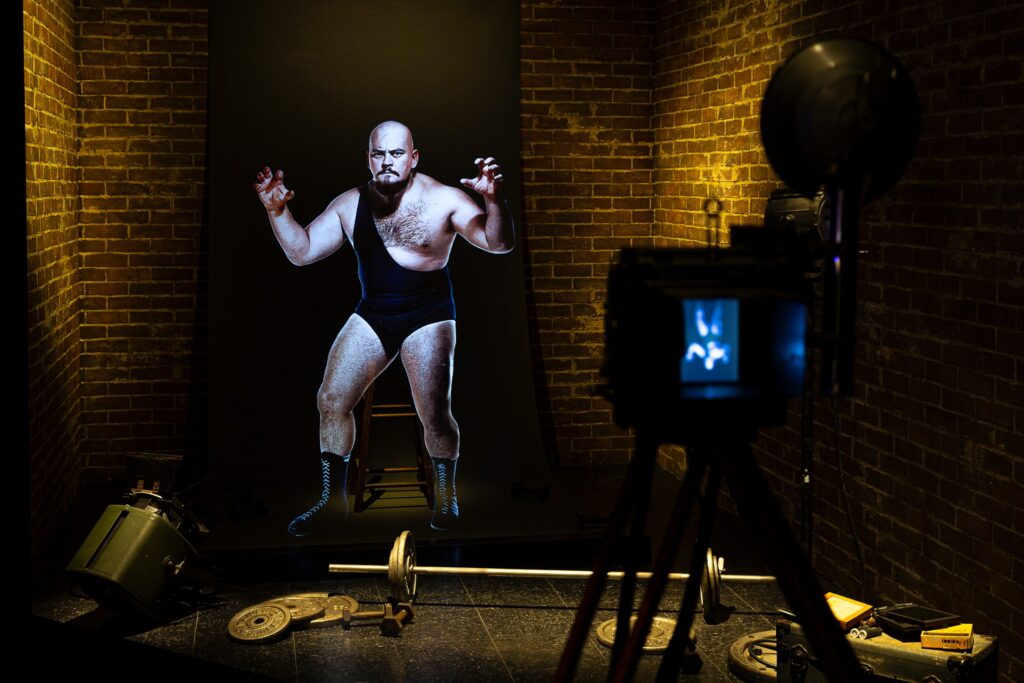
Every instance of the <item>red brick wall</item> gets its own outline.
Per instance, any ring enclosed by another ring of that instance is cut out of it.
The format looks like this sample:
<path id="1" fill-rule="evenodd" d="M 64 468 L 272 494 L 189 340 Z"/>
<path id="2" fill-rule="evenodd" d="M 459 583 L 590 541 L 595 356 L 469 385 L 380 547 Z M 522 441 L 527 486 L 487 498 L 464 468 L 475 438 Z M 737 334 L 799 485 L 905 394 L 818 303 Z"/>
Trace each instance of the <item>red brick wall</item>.
<path id="1" fill-rule="evenodd" d="M 81 375 L 83 437 L 81 448 L 90 468 L 116 467 L 122 463 L 124 453 L 135 450 L 181 451 L 184 443 L 195 328 L 197 291 L 205 164 L 207 45 L 206 0 L 169 0 L 126 4 L 118 0 L 84 0 L 77 12 L 81 221 L 82 342 Z"/>
<path id="2" fill-rule="evenodd" d="M 45 538 L 64 513 L 77 488 L 79 465 L 77 443 L 80 434 L 79 343 L 80 287 L 78 270 L 75 111 L 76 101 L 73 10 L 71 1 L 25 2 L 24 7 L 24 53 L 28 293 L 29 457 L 32 553 L 37 555 Z"/>
<path id="3" fill-rule="evenodd" d="M 522 147 L 524 247 L 527 252 L 534 358 L 538 368 L 537 384 L 547 391 L 539 407 L 542 420 L 553 423 L 558 451 L 565 463 L 592 463 L 626 459 L 632 439 L 613 425 L 607 402 L 592 395 L 603 353 L 603 307 L 607 267 L 621 246 L 651 245 L 652 133 L 650 129 L 653 17 L 648 2 L 580 0 L 556 3 L 522 2 Z"/>
<path id="4" fill-rule="evenodd" d="M 663 244 L 703 239 L 700 204 L 710 192 L 723 197 L 726 223 L 757 221 L 776 180 L 766 163 L 757 134 L 758 101 L 774 67 L 813 36 L 836 30 L 877 41 L 899 56 L 917 82 L 922 110 L 922 134 L 916 157 L 901 182 L 885 198 L 866 207 L 862 222 L 863 256 L 860 284 L 855 396 L 837 403 L 839 456 L 832 451 L 834 412 L 820 399 L 815 413 L 816 511 L 816 567 L 854 594 L 872 600 L 913 600 L 963 614 L 980 631 L 1001 637 L 1003 680 L 1022 680 L 1024 647 L 1024 461 L 1024 287 L 1021 273 L 1024 127 L 1024 8 L 1018 1 L 993 10 L 977 2 L 863 2 L 670 2 L 659 5 L 655 74 L 655 213 L 657 233 Z M 799 445 L 795 429 L 778 429 L 760 439 L 759 456 L 790 514 L 796 512 Z M 841 456 L 854 522 L 864 550 L 867 580 L 864 596 L 841 496 L 836 458 Z"/>

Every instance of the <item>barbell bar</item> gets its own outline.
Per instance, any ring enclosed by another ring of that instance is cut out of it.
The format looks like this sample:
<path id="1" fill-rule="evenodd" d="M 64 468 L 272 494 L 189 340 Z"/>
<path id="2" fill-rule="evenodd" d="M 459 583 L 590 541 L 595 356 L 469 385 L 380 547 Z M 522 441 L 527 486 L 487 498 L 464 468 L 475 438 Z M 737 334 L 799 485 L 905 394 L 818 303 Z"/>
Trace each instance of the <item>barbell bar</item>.
<path id="1" fill-rule="evenodd" d="M 387 574 L 394 600 L 412 603 L 416 596 L 418 575 L 519 577 L 559 579 L 588 579 L 594 574 L 591 570 L 582 570 L 433 566 L 420 566 L 415 563 L 415 547 L 411 531 L 405 530 L 397 537 L 393 545 L 388 565 L 354 564 L 329 564 L 328 569 L 330 573 L 352 573 Z M 776 581 L 776 577 L 768 575 L 724 574 L 724 558 L 716 557 L 709 548 L 702 578 L 702 589 L 705 617 L 724 622 L 720 606 L 720 581 L 743 583 L 768 583 Z M 668 580 L 685 580 L 689 578 L 689 573 L 668 573 Z M 611 571 L 606 574 L 611 579 L 622 579 L 626 572 Z M 637 579 L 650 579 L 652 572 L 636 572 Z"/>

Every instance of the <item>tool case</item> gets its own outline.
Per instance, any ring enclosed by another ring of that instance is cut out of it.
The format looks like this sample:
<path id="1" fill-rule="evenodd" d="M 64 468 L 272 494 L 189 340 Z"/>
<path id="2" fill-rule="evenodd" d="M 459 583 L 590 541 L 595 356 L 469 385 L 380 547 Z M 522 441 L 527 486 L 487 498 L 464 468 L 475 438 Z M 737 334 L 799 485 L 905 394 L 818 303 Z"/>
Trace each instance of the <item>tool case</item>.
<path id="1" fill-rule="evenodd" d="M 883 634 L 867 640 L 848 637 L 848 641 L 867 675 L 866 681 L 897 681 L 917 683 L 993 683 L 997 680 L 998 666 L 998 638 L 974 634 L 974 649 L 962 652 L 922 648 L 919 642 L 903 642 Z M 777 623 L 777 679 L 779 683 L 828 683 L 808 645 L 806 638 L 799 624 L 784 620 Z"/>

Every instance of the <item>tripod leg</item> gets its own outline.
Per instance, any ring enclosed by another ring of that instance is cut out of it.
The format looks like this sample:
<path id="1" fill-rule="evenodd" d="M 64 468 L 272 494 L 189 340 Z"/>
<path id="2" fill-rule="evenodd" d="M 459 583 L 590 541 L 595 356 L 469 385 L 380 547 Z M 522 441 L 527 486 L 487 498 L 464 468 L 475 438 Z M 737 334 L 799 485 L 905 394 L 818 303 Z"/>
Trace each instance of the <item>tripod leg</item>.
<path id="1" fill-rule="evenodd" d="M 676 681 L 685 656 L 695 657 L 699 670 L 700 658 L 693 649 L 691 632 L 707 551 L 710 544 L 716 513 L 721 474 L 717 462 L 711 462 L 709 475 L 705 493 L 701 500 L 697 536 L 689 569 L 689 577 L 686 583 L 677 623 L 667 650 L 660 665 L 656 678 L 657 683 Z"/>
<path id="2" fill-rule="evenodd" d="M 641 605 L 627 645 L 621 661 L 612 663 L 613 681 L 628 681 L 635 670 L 645 641 L 665 588 L 672 563 L 677 554 L 679 538 L 685 530 L 691 509 L 696 501 L 706 467 L 705 462 L 695 453 L 691 453 L 690 461 L 674 505 L 654 567 L 646 588 L 644 600 Z"/>
<path id="3" fill-rule="evenodd" d="M 624 575 L 620 583 L 619 601 L 616 618 L 616 630 L 610 659 L 609 678 L 625 648 L 631 631 L 630 626 L 636 589 L 637 558 L 642 553 L 649 502 L 645 499 L 633 508 L 631 532 L 627 542 L 623 565 Z M 649 491 L 655 464 L 655 457 L 644 460 L 641 464 L 645 469 L 639 473 L 639 479 L 648 483 L 644 490 Z"/>
<path id="4" fill-rule="evenodd" d="M 572 680 L 607 578 L 608 565 L 617 541 L 622 535 L 631 513 L 639 501 L 645 505 L 656 458 L 658 441 L 639 432 L 636 438 L 635 452 L 618 497 L 613 507 L 603 545 L 592 567 L 593 573 L 588 581 L 554 677 L 555 683 L 567 683 Z"/>
<path id="5" fill-rule="evenodd" d="M 824 599 L 822 590 L 809 562 L 803 554 L 750 451 L 751 447 L 747 444 L 736 449 L 726 461 L 725 475 L 729 488 L 742 516 L 760 545 L 762 553 L 776 576 L 783 594 L 798 616 L 811 648 L 815 652 L 827 680 L 839 683 L 862 682 L 860 665 Z"/>

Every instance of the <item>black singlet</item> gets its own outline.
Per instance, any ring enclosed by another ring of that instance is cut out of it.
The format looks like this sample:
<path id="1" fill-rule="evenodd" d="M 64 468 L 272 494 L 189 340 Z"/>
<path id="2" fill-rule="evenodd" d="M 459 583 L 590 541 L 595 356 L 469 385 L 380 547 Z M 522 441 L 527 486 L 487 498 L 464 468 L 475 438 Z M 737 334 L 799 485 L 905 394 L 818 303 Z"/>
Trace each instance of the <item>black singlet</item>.
<path id="1" fill-rule="evenodd" d="M 390 358 L 399 351 L 404 340 L 413 332 L 423 326 L 437 322 L 456 319 L 450 274 L 447 265 L 440 269 L 428 271 L 418 271 L 405 268 L 394 261 L 381 238 L 373 217 L 367 186 L 363 186 L 360 191 L 353 234 L 353 245 L 358 265 L 358 275 L 362 289 L 362 298 L 354 311 L 369 324 L 380 340 L 386 355 Z"/>

